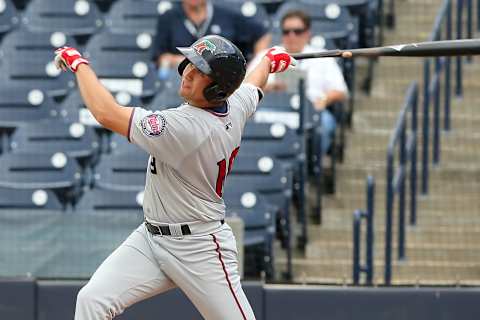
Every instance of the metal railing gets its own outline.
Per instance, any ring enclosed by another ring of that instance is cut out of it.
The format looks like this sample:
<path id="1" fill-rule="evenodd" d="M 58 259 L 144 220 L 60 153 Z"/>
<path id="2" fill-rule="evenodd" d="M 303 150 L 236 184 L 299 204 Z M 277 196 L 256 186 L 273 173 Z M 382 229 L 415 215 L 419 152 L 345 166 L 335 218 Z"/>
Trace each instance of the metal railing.
<path id="1" fill-rule="evenodd" d="M 418 83 L 414 81 L 409 87 L 406 96 L 405 102 L 397 121 L 395 129 L 392 135 L 387 149 L 386 196 L 386 217 L 385 240 L 385 263 L 384 280 L 386 285 L 389 285 L 391 281 L 392 241 L 393 216 L 395 195 L 398 194 L 398 258 L 402 260 L 405 256 L 405 229 L 406 183 L 407 175 L 409 176 L 410 212 L 410 221 L 414 221 L 416 216 L 417 170 L 417 117 Z M 395 170 L 395 152 L 398 151 L 398 165 Z M 407 123 L 409 116 L 411 120 L 411 125 L 409 131 L 407 128 Z M 410 170 L 408 172 L 408 166 L 410 166 Z"/>
<path id="2" fill-rule="evenodd" d="M 422 194 L 428 194 L 430 161 L 429 148 L 430 140 L 432 143 L 432 164 L 436 165 L 440 162 L 441 140 L 441 114 L 443 111 L 443 130 L 448 131 L 451 129 L 450 113 L 452 86 L 452 59 L 455 59 L 455 95 L 460 98 L 463 94 L 463 73 L 462 66 L 464 60 L 471 61 L 471 57 L 466 57 L 458 56 L 454 58 L 446 57 L 426 58 L 424 62 L 423 79 L 424 77 L 423 98 L 423 116 L 422 139 L 422 179 L 421 186 Z M 453 11 L 453 0 L 445 0 L 442 5 L 437 16 L 430 36 L 428 41 L 449 40 L 453 39 L 453 25 L 452 21 Z M 466 34 L 468 38 L 472 38 L 473 14 L 473 4 L 471 0 L 457 0 L 456 13 L 456 39 L 463 39 L 463 25 L 466 24 Z M 433 103 L 433 138 L 430 138 L 430 108 Z M 463 19 L 463 12 L 467 10 L 467 19 Z M 443 109 L 440 102 L 443 89 Z M 442 77 L 444 77 L 442 89 Z M 432 63 L 434 67 L 432 72 Z"/>
<path id="3" fill-rule="evenodd" d="M 360 281 L 360 274 L 364 272 L 366 276 L 365 281 L 365 285 L 372 285 L 373 280 L 374 266 L 373 250 L 374 248 L 374 205 L 375 183 L 373 176 L 368 176 L 366 192 L 367 200 L 366 211 L 356 209 L 353 215 L 353 284 L 358 285 Z M 365 254 L 365 261 L 362 266 L 360 257 L 361 251 L 361 225 L 362 219 L 366 219 Z"/>

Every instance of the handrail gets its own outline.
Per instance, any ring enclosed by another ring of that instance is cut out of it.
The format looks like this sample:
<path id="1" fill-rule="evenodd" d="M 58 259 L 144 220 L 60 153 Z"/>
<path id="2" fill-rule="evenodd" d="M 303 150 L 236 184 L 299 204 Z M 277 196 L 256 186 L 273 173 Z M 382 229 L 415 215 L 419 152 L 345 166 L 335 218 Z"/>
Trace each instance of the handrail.
<path id="1" fill-rule="evenodd" d="M 433 116 L 432 163 L 436 165 L 440 160 L 440 117 L 441 89 L 444 94 L 443 98 L 444 106 L 443 110 L 444 116 L 444 130 L 450 130 L 451 81 L 451 57 L 437 58 L 425 58 L 424 62 L 423 79 L 424 77 L 423 96 L 423 117 L 422 140 L 422 177 L 421 186 L 422 194 L 428 194 L 429 184 L 430 154 L 429 156 L 430 134 L 430 106 L 433 102 Z M 444 1 L 436 17 L 432 31 L 428 39 L 430 41 L 442 40 L 443 37 L 449 41 L 452 37 L 452 0 L 444 0 Z M 461 57 L 457 57 L 456 80 L 456 93 L 461 95 L 462 87 L 462 74 Z M 457 0 L 457 18 L 462 16 L 463 6 L 463 0 Z M 460 38 L 462 33 L 461 21 L 457 23 L 457 38 Z M 441 87 L 441 75 L 443 71 L 445 77 L 443 89 Z M 444 27 L 445 34 L 442 38 L 442 27 Z M 431 70 L 432 61 L 434 65 L 433 75 Z"/>
<path id="2" fill-rule="evenodd" d="M 398 119 L 396 128 L 389 145 L 387 157 L 387 181 L 385 255 L 385 284 L 389 285 L 391 281 L 392 229 L 394 194 L 399 194 L 398 253 L 398 258 L 402 260 L 405 256 L 405 179 L 408 174 L 406 170 L 406 158 L 410 158 L 410 224 L 416 225 L 416 153 L 417 126 L 416 111 L 412 111 L 412 132 L 407 139 L 405 130 L 406 128 L 405 117 L 410 104 L 412 109 L 416 108 L 418 96 L 418 85 L 412 84 L 407 93 L 405 105 Z M 421 191 L 423 195 L 428 193 L 429 170 L 430 164 L 429 157 L 430 143 L 432 143 L 432 164 L 436 165 L 440 162 L 441 128 L 440 118 L 442 110 L 444 115 L 443 130 L 449 131 L 451 126 L 450 116 L 451 94 L 452 88 L 451 57 L 437 58 L 425 58 L 424 63 L 423 108 L 422 113 L 423 117 L 422 134 L 422 158 Z M 428 40 L 433 41 L 445 39 L 450 40 L 453 36 L 453 29 L 452 17 L 453 13 L 452 4 L 453 0 L 444 0 L 435 20 L 433 28 Z M 456 38 L 461 40 L 463 29 L 463 11 L 466 7 L 467 11 L 466 27 L 467 35 L 471 37 L 472 23 L 471 11 L 473 5 L 471 0 L 457 0 L 456 13 Z M 463 91 L 462 74 L 462 57 L 456 57 L 455 94 L 460 97 Z M 395 146 L 398 146 L 399 166 L 395 173 L 393 168 Z M 433 125 L 432 138 L 430 138 L 430 125 Z M 432 124 L 430 124 L 430 115 L 433 111 Z M 431 112 L 430 105 L 434 105 Z M 441 76 L 445 77 L 443 82 Z M 444 104 L 442 109 L 440 103 Z M 480 5 L 480 1 L 476 4 Z"/>
<path id="3" fill-rule="evenodd" d="M 366 211 L 356 209 L 353 215 L 353 268 L 352 266 L 353 274 L 353 284 L 358 286 L 360 279 L 360 273 L 362 272 L 366 274 L 366 279 L 365 284 L 372 285 L 373 280 L 374 268 L 373 250 L 374 246 L 374 204 L 375 182 L 373 176 L 368 176 L 366 192 L 367 198 Z M 361 223 L 362 219 L 366 219 L 366 229 L 367 227 L 366 236 L 365 265 L 362 266 L 360 261 L 361 243 Z"/>
<path id="4" fill-rule="evenodd" d="M 408 88 L 405 101 L 396 123 L 395 129 L 391 136 L 387 151 L 386 194 L 386 217 L 385 240 L 385 263 L 384 280 L 386 285 L 389 285 L 391 281 L 391 274 L 393 222 L 393 216 L 395 195 L 398 193 L 399 206 L 398 225 L 398 258 L 402 260 L 405 256 L 405 223 L 406 183 L 407 175 L 410 179 L 410 221 L 416 220 L 416 198 L 417 154 L 417 116 L 418 84 L 415 80 Z M 409 114 L 411 118 L 411 125 L 407 135 L 407 122 Z M 398 151 L 398 166 L 395 170 L 395 152 Z M 407 174 L 407 166 L 410 165 L 410 170 Z"/>

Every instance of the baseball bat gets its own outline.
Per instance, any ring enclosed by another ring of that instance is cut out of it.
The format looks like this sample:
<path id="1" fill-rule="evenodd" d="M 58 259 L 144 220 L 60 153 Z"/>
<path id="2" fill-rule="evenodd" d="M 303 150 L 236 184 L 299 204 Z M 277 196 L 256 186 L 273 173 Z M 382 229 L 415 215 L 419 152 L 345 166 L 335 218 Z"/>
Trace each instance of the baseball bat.
<path id="1" fill-rule="evenodd" d="M 476 55 L 480 54 L 480 39 L 465 39 L 463 40 L 449 40 L 424 42 L 377 47 L 339 50 L 330 50 L 319 52 L 292 54 L 292 57 L 298 60 L 303 59 L 330 57 L 341 57 L 345 58 L 362 57 L 396 56 L 403 57 L 424 57 L 447 56 L 472 55 Z"/>

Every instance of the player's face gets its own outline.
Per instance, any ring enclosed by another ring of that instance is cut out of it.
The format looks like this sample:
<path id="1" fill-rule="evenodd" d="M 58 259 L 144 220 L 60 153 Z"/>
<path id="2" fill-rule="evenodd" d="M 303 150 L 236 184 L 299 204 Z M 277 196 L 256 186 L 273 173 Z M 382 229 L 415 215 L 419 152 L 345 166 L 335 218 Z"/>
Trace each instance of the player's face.
<path id="1" fill-rule="evenodd" d="M 186 101 L 196 106 L 201 107 L 208 107 L 209 105 L 203 95 L 203 91 L 205 87 L 209 85 L 212 81 L 209 77 L 198 70 L 193 64 L 189 63 L 184 70 L 182 75 L 182 79 L 179 91 L 179 95 L 183 97 Z"/>
<path id="2" fill-rule="evenodd" d="M 310 31 L 306 27 L 301 19 L 297 17 L 292 17 L 287 19 L 283 22 L 282 29 L 282 43 L 285 48 L 287 52 L 296 53 L 301 52 L 305 46 L 309 42 L 310 36 Z"/>

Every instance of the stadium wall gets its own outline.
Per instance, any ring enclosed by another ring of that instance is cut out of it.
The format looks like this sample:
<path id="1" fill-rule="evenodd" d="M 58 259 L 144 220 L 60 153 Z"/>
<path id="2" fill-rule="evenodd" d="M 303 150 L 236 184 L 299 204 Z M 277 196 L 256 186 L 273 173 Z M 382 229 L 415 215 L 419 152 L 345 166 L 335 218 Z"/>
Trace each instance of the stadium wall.
<path id="1" fill-rule="evenodd" d="M 361 288 L 317 286 L 277 285 L 263 285 L 257 282 L 244 282 L 243 286 L 255 312 L 258 320 L 317 319 L 340 320 L 374 320 L 378 319 L 401 320 L 460 320 L 478 319 L 480 314 L 480 288 Z M 58 320 L 73 319 L 76 293 L 86 283 L 82 281 L 37 281 L 33 279 L 9 279 L 0 281 L 0 320 Z M 136 304 L 116 319 L 123 320 L 154 319 L 202 319 L 193 306 L 180 290 L 173 290 L 167 293 Z"/>

